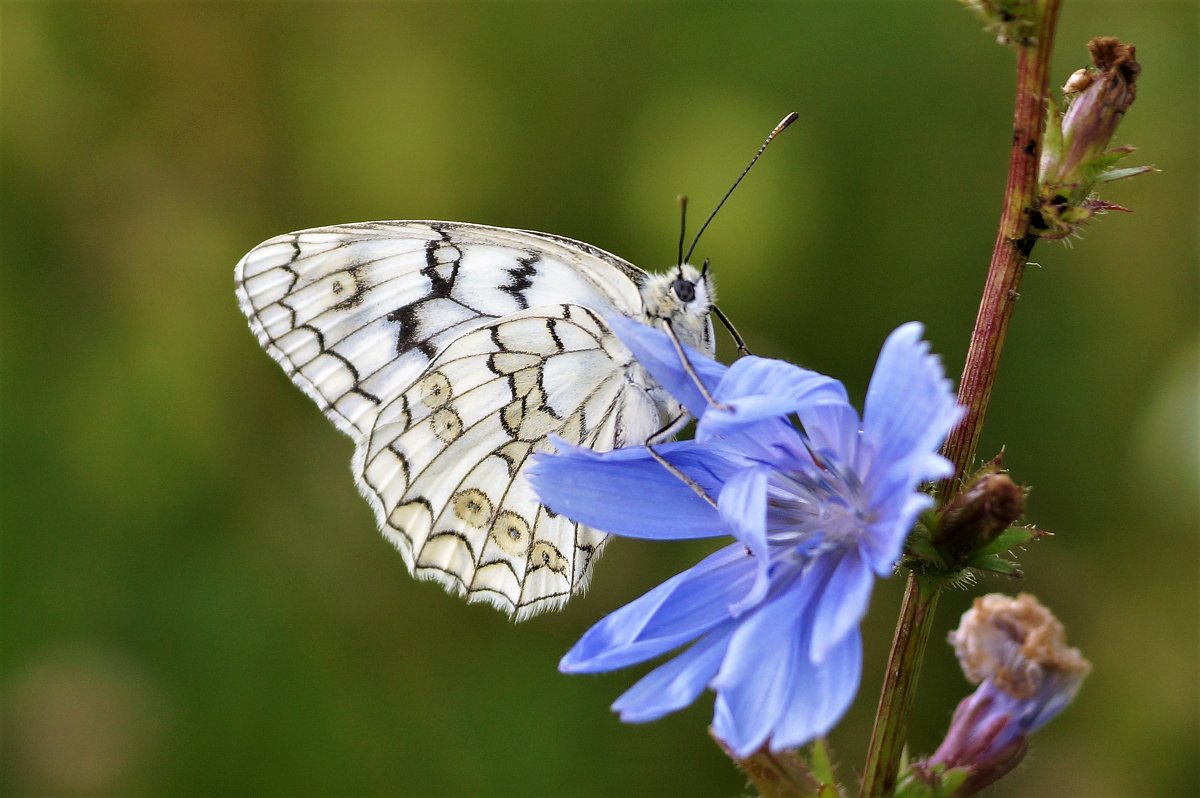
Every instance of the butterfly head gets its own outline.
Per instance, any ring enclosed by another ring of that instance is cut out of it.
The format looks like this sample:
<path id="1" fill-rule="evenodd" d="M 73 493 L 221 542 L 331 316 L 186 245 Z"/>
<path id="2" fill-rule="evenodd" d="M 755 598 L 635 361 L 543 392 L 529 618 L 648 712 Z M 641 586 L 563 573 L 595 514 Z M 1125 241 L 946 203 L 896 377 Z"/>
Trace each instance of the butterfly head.
<path id="1" fill-rule="evenodd" d="M 709 315 L 715 301 L 715 289 L 706 263 L 701 270 L 685 262 L 663 275 L 653 275 L 641 288 L 644 313 L 643 322 L 654 327 L 668 321 L 683 342 L 709 350 Z"/>

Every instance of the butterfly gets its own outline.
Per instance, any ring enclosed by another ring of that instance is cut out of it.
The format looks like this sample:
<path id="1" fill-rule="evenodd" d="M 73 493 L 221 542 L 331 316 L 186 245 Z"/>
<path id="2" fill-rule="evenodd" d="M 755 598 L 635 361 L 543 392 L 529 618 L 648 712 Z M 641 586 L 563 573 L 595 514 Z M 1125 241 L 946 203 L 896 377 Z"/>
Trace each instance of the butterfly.
<path id="1" fill-rule="evenodd" d="M 378 526 L 417 578 L 432 580 L 470 601 L 486 601 L 519 620 L 562 605 L 585 586 L 606 535 L 542 507 L 526 477 L 533 452 L 552 450 L 548 435 L 601 451 L 641 443 L 683 416 L 683 410 L 641 367 L 604 321 L 615 314 L 670 330 L 680 343 L 712 355 L 714 288 L 709 273 L 682 262 L 665 274 L 651 275 L 616 256 L 585 243 L 544 233 L 443 221 L 385 221 L 316 228 L 275 237 L 253 248 L 236 266 L 237 300 L 261 346 L 356 446 L 351 466 L 358 488 L 373 509 Z"/>

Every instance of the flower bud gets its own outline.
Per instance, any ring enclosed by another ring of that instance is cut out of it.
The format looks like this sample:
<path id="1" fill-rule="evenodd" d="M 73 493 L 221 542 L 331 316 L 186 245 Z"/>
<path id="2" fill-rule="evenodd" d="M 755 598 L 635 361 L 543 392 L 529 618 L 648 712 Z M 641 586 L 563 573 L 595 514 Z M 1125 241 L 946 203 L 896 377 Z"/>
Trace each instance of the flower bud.
<path id="1" fill-rule="evenodd" d="M 995 539 L 1021 516 L 1024 510 L 1024 491 L 1004 472 L 988 471 L 977 477 L 947 505 L 943 512 L 936 540 L 960 552 L 971 551 L 985 545 Z"/>
<path id="2" fill-rule="evenodd" d="M 1092 192 L 1096 184 L 1125 178 L 1152 171 L 1153 167 L 1114 168 L 1116 163 L 1134 150 L 1131 146 L 1108 149 L 1119 122 L 1136 97 L 1136 80 L 1142 68 L 1135 58 L 1135 48 L 1112 37 L 1096 37 L 1087 44 L 1093 63 L 1092 68 L 1074 72 L 1063 87 L 1065 110 L 1050 102 L 1039 172 L 1039 204 L 1032 214 L 1033 231 L 1042 238 L 1057 239 L 1073 234 L 1097 214 L 1109 210 L 1129 210 L 1118 205 L 1098 199 Z"/>
<path id="3" fill-rule="evenodd" d="M 1077 649 L 1066 647 L 1064 626 L 1030 594 L 1022 593 L 1015 599 L 996 593 L 977 598 L 972 608 L 963 615 L 959 628 L 948 635 L 967 678 L 980 686 L 958 705 L 945 740 L 931 758 L 914 766 L 914 772 L 932 775 L 956 768 L 966 769 L 970 775 L 954 795 L 971 795 L 1008 773 L 1023 759 L 1030 735 L 1069 705 L 1091 667 Z"/>

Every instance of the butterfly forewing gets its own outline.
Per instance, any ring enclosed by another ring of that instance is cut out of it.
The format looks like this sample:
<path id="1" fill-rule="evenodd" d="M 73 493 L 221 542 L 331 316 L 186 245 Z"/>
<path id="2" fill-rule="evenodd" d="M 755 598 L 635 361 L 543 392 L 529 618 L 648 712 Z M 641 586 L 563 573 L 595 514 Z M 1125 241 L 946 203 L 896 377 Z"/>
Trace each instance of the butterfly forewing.
<path id="1" fill-rule="evenodd" d="M 377 222 L 313 229 L 270 239 L 249 252 L 237 266 L 238 300 L 261 344 L 340 429 L 356 441 L 353 473 L 383 532 L 396 545 L 413 574 L 442 583 L 451 592 L 490 602 L 520 618 L 558 606 L 583 585 L 605 535 L 547 511 L 523 476 L 533 451 L 546 451 L 550 434 L 603 451 L 643 441 L 679 409 L 663 398 L 654 399 L 629 354 L 602 320 L 608 313 L 640 318 L 645 273 L 615 256 L 580 242 L 544 234 L 448 222 Z"/>

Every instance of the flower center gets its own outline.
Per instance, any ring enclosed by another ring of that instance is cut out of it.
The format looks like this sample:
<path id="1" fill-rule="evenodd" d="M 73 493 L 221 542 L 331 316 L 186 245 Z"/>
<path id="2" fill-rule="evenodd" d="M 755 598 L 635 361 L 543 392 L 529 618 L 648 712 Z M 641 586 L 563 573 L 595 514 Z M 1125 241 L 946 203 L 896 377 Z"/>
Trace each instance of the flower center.
<path id="1" fill-rule="evenodd" d="M 771 544 L 796 547 L 800 553 L 809 554 L 815 549 L 826 549 L 857 541 L 876 514 L 870 510 L 860 482 L 852 470 L 845 468 L 834 458 L 822 455 L 817 465 L 773 473 L 768 483 L 768 538 Z"/>

